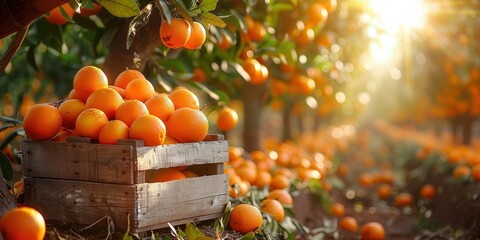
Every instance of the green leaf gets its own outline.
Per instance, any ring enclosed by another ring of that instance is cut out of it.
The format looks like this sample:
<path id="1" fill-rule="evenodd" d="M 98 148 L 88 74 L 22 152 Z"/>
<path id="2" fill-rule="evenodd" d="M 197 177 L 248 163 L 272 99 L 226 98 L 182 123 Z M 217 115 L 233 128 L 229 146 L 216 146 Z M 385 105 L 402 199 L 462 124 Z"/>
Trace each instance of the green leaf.
<path id="1" fill-rule="evenodd" d="M 104 7 L 113 15 L 117 17 L 121 17 L 126 18 L 134 16 L 139 15 L 140 11 L 140 10 L 138 6 L 134 0 L 97 0 L 98 3 Z"/>
<path id="2" fill-rule="evenodd" d="M 226 24 L 222 19 L 217 16 L 213 14 L 208 12 L 205 12 L 200 15 L 200 16 L 202 20 L 203 21 L 208 24 L 211 24 L 218 27 L 224 28 L 226 25 Z"/>
<path id="3" fill-rule="evenodd" d="M 35 52 L 36 46 L 30 46 L 26 54 L 26 58 L 28 63 L 37 71 L 38 71 L 38 67 L 35 60 Z"/>
<path id="4" fill-rule="evenodd" d="M 195 226 L 193 224 L 187 223 L 186 228 L 186 239 L 197 240 L 202 240 L 213 239 L 206 236 Z"/>
<path id="5" fill-rule="evenodd" d="M 2 172 L 4 180 L 5 179 L 9 181 L 12 181 L 13 177 L 13 169 L 11 165 L 10 161 L 6 155 L 2 152 L 0 152 L 0 165 Z"/>
<path id="6" fill-rule="evenodd" d="M 241 240 L 252 240 L 256 237 L 255 236 L 254 232 L 250 232 L 248 233 L 241 238 Z"/>
<path id="7" fill-rule="evenodd" d="M 157 5 L 159 9 L 164 15 L 165 16 L 168 23 L 171 24 L 171 20 L 172 18 L 170 10 L 168 7 L 168 6 L 165 1 L 161 0 L 157 0 Z"/>
<path id="8" fill-rule="evenodd" d="M 74 23 L 74 22 L 71 18 L 65 11 L 61 5 L 59 8 L 59 9 L 62 16 L 68 21 L 72 23 Z"/>
<path id="9" fill-rule="evenodd" d="M 188 22 L 192 25 L 193 23 L 193 19 L 191 17 L 182 0 L 175 0 L 174 5 L 179 14 Z"/>
<path id="10" fill-rule="evenodd" d="M 197 7 L 200 9 L 205 12 L 207 12 L 215 10 L 218 2 L 218 0 L 203 0 L 199 6 Z"/>

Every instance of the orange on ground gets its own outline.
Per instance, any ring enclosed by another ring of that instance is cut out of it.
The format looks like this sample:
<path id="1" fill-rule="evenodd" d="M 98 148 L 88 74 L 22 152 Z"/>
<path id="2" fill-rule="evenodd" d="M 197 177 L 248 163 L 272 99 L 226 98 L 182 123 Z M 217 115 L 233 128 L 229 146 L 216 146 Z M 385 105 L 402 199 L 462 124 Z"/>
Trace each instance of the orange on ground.
<path id="1" fill-rule="evenodd" d="M 46 226 L 45 221 L 42 215 L 36 210 L 32 208 L 28 207 L 21 207 L 12 209 L 5 213 L 0 220 L 0 231 L 4 239 L 33 240 L 43 240 L 46 232 Z"/>
<path id="2" fill-rule="evenodd" d="M 63 25 L 67 23 L 68 21 L 62 14 L 59 6 L 50 11 L 48 15 L 45 16 L 45 18 L 49 23 L 57 25 Z M 74 9 L 72 9 L 68 3 L 65 3 L 61 5 L 62 8 L 70 19 L 72 18 L 75 12 Z"/>
<path id="3" fill-rule="evenodd" d="M 279 189 L 288 189 L 290 186 L 290 181 L 285 175 L 277 174 L 272 179 L 271 184 L 270 182 L 270 187 L 272 190 Z"/>
<path id="4" fill-rule="evenodd" d="M 129 131 L 129 138 L 134 139 L 140 139 L 144 141 L 145 146 L 153 146 L 160 145 L 164 142 L 166 134 L 166 129 L 164 124 L 158 117 L 151 115 L 147 115 L 137 118 L 131 125 Z"/>
<path id="5" fill-rule="evenodd" d="M 182 108 L 188 108 L 199 109 L 199 102 L 198 98 L 194 93 L 189 90 L 185 88 L 178 88 L 171 92 L 168 96 L 173 103 L 175 107 L 175 110 Z"/>
<path id="6" fill-rule="evenodd" d="M 260 188 L 264 188 L 269 186 L 271 182 L 272 178 L 271 174 L 268 171 L 264 170 L 260 170 L 258 171 L 257 172 L 257 177 L 253 184 L 254 185 Z"/>
<path id="7" fill-rule="evenodd" d="M 85 66 L 78 71 L 74 77 L 73 83 L 75 91 L 77 95 L 81 101 L 85 102 L 91 93 L 98 89 L 103 88 L 108 88 L 108 80 L 104 72 L 100 69 L 96 67 L 92 66 Z"/>
<path id="8" fill-rule="evenodd" d="M 208 133 L 208 127 L 209 127 L 207 118 L 204 113 L 199 110 L 190 108 L 182 108 L 176 110 L 170 117 L 166 123 L 167 131 L 168 135 L 172 137 L 178 141 L 182 143 L 189 142 L 196 142 L 201 141 L 205 138 Z"/>
<path id="9" fill-rule="evenodd" d="M 87 108 L 79 114 L 76 121 L 75 130 L 79 136 L 88 137 L 93 139 L 97 139 L 101 129 L 107 122 L 108 124 L 108 119 L 104 112 L 98 109 L 92 108 Z"/>
<path id="10" fill-rule="evenodd" d="M 377 190 L 378 197 L 383 200 L 390 198 L 392 191 L 391 186 L 387 184 L 383 184 L 379 186 Z"/>
<path id="11" fill-rule="evenodd" d="M 152 84 L 149 80 L 143 79 L 135 79 L 130 82 L 127 85 L 125 89 L 125 98 L 128 99 L 135 99 L 139 100 L 143 102 L 147 101 L 150 98 L 154 96 L 155 92 L 155 90 Z"/>
<path id="12" fill-rule="evenodd" d="M 52 138 L 58 133 L 62 126 L 62 117 L 59 110 L 53 106 L 46 104 L 36 104 L 28 111 L 23 120 L 23 125 L 26 135 L 30 138 L 34 140 L 47 140 Z"/>
<path id="13" fill-rule="evenodd" d="M 339 228 L 346 231 L 352 232 L 356 232 L 358 229 L 358 223 L 356 219 L 352 217 L 348 216 L 344 217 L 339 221 Z"/>
<path id="14" fill-rule="evenodd" d="M 368 187 L 372 185 L 374 182 L 373 176 L 369 173 L 361 173 L 359 177 L 359 184 L 364 187 Z"/>
<path id="15" fill-rule="evenodd" d="M 116 143 L 118 139 L 128 139 L 129 135 L 129 127 L 123 122 L 119 120 L 112 120 L 103 126 L 100 130 L 98 138 L 98 142 L 101 144 L 116 144 Z"/>
<path id="16" fill-rule="evenodd" d="M 401 207 L 403 207 L 411 205 L 413 202 L 413 196 L 409 193 L 400 193 L 395 197 L 394 201 L 396 206 Z"/>
<path id="17" fill-rule="evenodd" d="M 342 217 L 345 213 L 345 208 L 343 204 L 336 202 L 331 205 L 330 211 L 332 214 L 333 215 L 337 217 Z"/>
<path id="18" fill-rule="evenodd" d="M 133 80 L 138 79 L 146 79 L 144 75 L 139 71 L 131 69 L 126 69 L 118 75 L 114 82 L 114 86 L 121 87 L 119 88 L 125 89 L 129 83 Z"/>
<path id="19" fill-rule="evenodd" d="M 163 44 L 169 48 L 176 49 L 184 46 L 190 37 L 191 33 L 191 27 L 189 23 L 183 19 L 177 18 L 173 18 L 170 24 L 166 21 L 162 21 L 159 32 L 161 41 Z"/>
<path id="20" fill-rule="evenodd" d="M 236 111 L 231 108 L 227 107 L 225 107 L 218 113 L 217 122 L 217 126 L 220 130 L 224 131 L 228 131 L 232 129 L 237 125 L 238 121 L 238 115 Z"/>
<path id="21" fill-rule="evenodd" d="M 420 196 L 425 199 L 432 199 L 436 195 L 436 191 L 434 186 L 431 184 L 424 184 L 420 190 Z"/>
<path id="22" fill-rule="evenodd" d="M 77 99 L 70 99 L 65 101 L 60 105 L 58 109 L 62 117 L 62 125 L 67 128 L 72 130 L 75 126 L 76 120 L 78 116 L 82 111 L 86 109 L 86 104 L 83 102 Z"/>
<path id="23" fill-rule="evenodd" d="M 261 202 L 261 210 L 269 214 L 277 220 L 277 221 L 282 222 L 285 216 L 285 212 L 283 207 L 281 203 L 279 201 L 272 199 L 266 199 Z"/>
<path id="24" fill-rule="evenodd" d="M 383 227 L 380 223 L 376 222 L 369 222 L 365 224 L 361 227 L 360 234 L 362 240 L 383 240 L 385 236 L 385 232 Z"/>
<path id="25" fill-rule="evenodd" d="M 165 169 L 160 169 L 155 171 L 154 175 L 150 180 L 149 182 L 165 182 L 169 181 L 185 179 L 186 178 L 185 175 L 181 172 L 173 168 L 167 168 Z"/>
<path id="26" fill-rule="evenodd" d="M 123 103 L 119 106 L 115 115 L 115 120 L 120 120 L 127 124 L 129 128 L 133 121 L 142 116 L 149 115 L 149 112 L 147 108 L 144 103 L 138 100 L 134 99 L 132 100 L 128 100 Z"/>
<path id="27" fill-rule="evenodd" d="M 167 95 L 163 93 L 154 96 L 149 99 L 145 102 L 145 104 L 150 114 L 156 116 L 162 120 L 164 122 L 168 121 L 168 120 L 175 110 L 175 108 L 173 102 L 169 99 Z"/>
<path id="28" fill-rule="evenodd" d="M 122 97 L 118 92 L 111 88 L 102 88 L 93 92 L 88 98 L 86 102 L 86 108 L 95 108 L 100 110 L 104 112 L 108 119 L 114 119 L 116 112 L 118 108 L 124 101 Z"/>
<path id="29" fill-rule="evenodd" d="M 248 182 L 251 184 L 252 184 L 256 181 L 258 173 L 256 167 L 252 167 L 247 165 L 242 165 L 235 169 L 236 174 L 243 180 Z"/>
<path id="30" fill-rule="evenodd" d="M 480 182 L 480 164 L 476 165 L 472 168 L 471 174 L 473 178 L 476 182 Z"/>
<path id="31" fill-rule="evenodd" d="M 266 198 L 269 199 L 274 199 L 280 202 L 282 205 L 287 206 L 292 206 L 293 204 L 293 199 L 289 193 L 288 191 L 281 189 L 278 189 L 270 191 Z"/>
<path id="32" fill-rule="evenodd" d="M 197 22 L 193 22 L 193 25 L 191 25 L 191 33 L 189 38 L 185 44 L 184 45 L 185 48 L 190 49 L 197 49 L 201 47 L 205 41 L 206 37 L 206 33 L 205 29 L 203 25 Z"/>
<path id="33" fill-rule="evenodd" d="M 229 219 L 228 226 L 233 230 L 239 232 L 244 235 L 250 232 L 255 232 L 259 230 L 263 223 L 263 218 L 261 213 L 259 209 L 252 205 L 248 204 L 239 204 L 231 209 L 230 217 Z"/>
<path id="34" fill-rule="evenodd" d="M 453 177 L 456 179 L 463 179 L 469 177 L 471 173 L 470 167 L 469 167 L 465 165 L 459 165 L 454 169 L 453 173 Z"/>

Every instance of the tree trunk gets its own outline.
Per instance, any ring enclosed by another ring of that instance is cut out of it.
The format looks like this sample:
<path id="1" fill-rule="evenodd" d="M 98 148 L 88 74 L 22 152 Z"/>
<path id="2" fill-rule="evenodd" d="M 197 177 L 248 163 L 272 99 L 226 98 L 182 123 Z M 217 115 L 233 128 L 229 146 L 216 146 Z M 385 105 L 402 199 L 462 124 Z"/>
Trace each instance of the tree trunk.
<path id="1" fill-rule="evenodd" d="M 323 120 L 324 122 L 323 116 L 322 118 L 319 114 L 315 114 L 314 120 L 314 124 L 313 129 L 315 132 L 320 130 L 320 129 L 322 126 Z"/>
<path id="2" fill-rule="evenodd" d="M 102 69 L 108 77 L 110 85 L 111 83 L 112 85 L 117 75 L 127 68 L 134 69 L 133 60 L 136 52 L 141 60 L 141 67 L 138 69 L 142 72 L 148 59 L 155 49 L 160 43 L 159 30 L 161 22 L 161 18 L 158 11 L 154 9 L 151 14 L 148 23 L 137 31 L 136 35 L 129 49 L 126 48 L 126 41 L 128 33 L 128 30 L 131 19 L 124 19 L 109 45 L 109 52 L 105 59 Z"/>
<path id="3" fill-rule="evenodd" d="M 453 117 L 455 118 L 450 119 L 451 130 L 452 134 L 452 139 L 454 143 L 458 143 L 458 139 L 459 125 L 458 117 Z"/>
<path id="4" fill-rule="evenodd" d="M 291 140 L 292 138 L 292 127 L 291 129 L 292 121 L 292 114 L 293 104 L 291 100 L 287 100 L 287 101 L 284 106 L 283 111 L 282 117 L 283 119 L 282 138 L 282 142 L 283 141 Z"/>
<path id="5" fill-rule="evenodd" d="M 22 29 L 32 22 L 34 20 L 53 9 L 54 8 L 59 6 L 68 0 L 31 0 L 27 1 L 23 0 L 5 0 L 0 5 L 0 39 L 1 39 Z"/>
<path id="6" fill-rule="evenodd" d="M 473 117 L 468 114 L 461 119 L 463 119 L 462 124 L 462 144 L 466 145 L 470 145 L 471 144 L 472 136 L 472 128 L 474 120 Z"/>
<path id="7" fill-rule="evenodd" d="M 261 122 L 261 117 L 262 113 L 263 105 L 262 97 L 265 91 L 263 86 L 255 86 L 248 84 L 241 91 L 243 104 L 244 116 L 244 124 L 243 135 L 244 149 L 248 152 L 257 150 L 261 150 L 260 138 Z"/>

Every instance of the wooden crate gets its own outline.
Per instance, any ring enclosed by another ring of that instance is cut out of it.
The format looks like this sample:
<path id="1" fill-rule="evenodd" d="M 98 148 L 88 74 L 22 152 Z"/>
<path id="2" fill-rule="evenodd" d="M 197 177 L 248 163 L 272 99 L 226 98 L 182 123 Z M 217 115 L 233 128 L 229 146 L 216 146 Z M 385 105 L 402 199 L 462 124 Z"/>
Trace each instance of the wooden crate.
<path id="1" fill-rule="evenodd" d="M 130 232 L 137 233 L 167 227 L 168 223 L 175 225 L 217 218 L 221 216 L 228 200 L 228 177 L 223 172 L 223 163 L 228 160 L 228 143 L 220 136 L 212 135 L 200 142 L 151 147 L 139 146 L 139 141 L 125 141 L 117 145 L 104 145 L 87 142 L 81 142 L 76 138 L 71 138 L 66 142 L 32 141 L 26 140 L 22 145 L 25 182 L 25 204 L 35 207 L 48 219 L 86 224 L 90 224 L 105 216 L 111 216 L 117 229 L 121 231 L 126 231 L 128 216 L 130 220 Z M 200 177 L 161 183 L 146 183 L 145 174 L 154 169 L 185 166 L 199 173 Z"/>

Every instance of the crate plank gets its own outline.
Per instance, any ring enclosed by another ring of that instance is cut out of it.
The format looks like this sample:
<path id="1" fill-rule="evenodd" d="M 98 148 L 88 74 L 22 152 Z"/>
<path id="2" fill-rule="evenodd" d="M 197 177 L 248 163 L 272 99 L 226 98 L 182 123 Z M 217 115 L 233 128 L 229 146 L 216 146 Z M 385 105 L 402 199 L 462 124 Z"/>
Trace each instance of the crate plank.
<path id="1" fill-rule="evenodd" d="M 119 146 L 113 145 L 93 144 L 69 142 L 33 141 L 27 140 L 22 143 L 22 162 L 24 175 L 31 177 L 40 177 L 77 180 L 96 182 L 132 184 L 135 176 L 133 171 L 135 162 L 133 152 L 133 147 L 129 146 Z"/>

